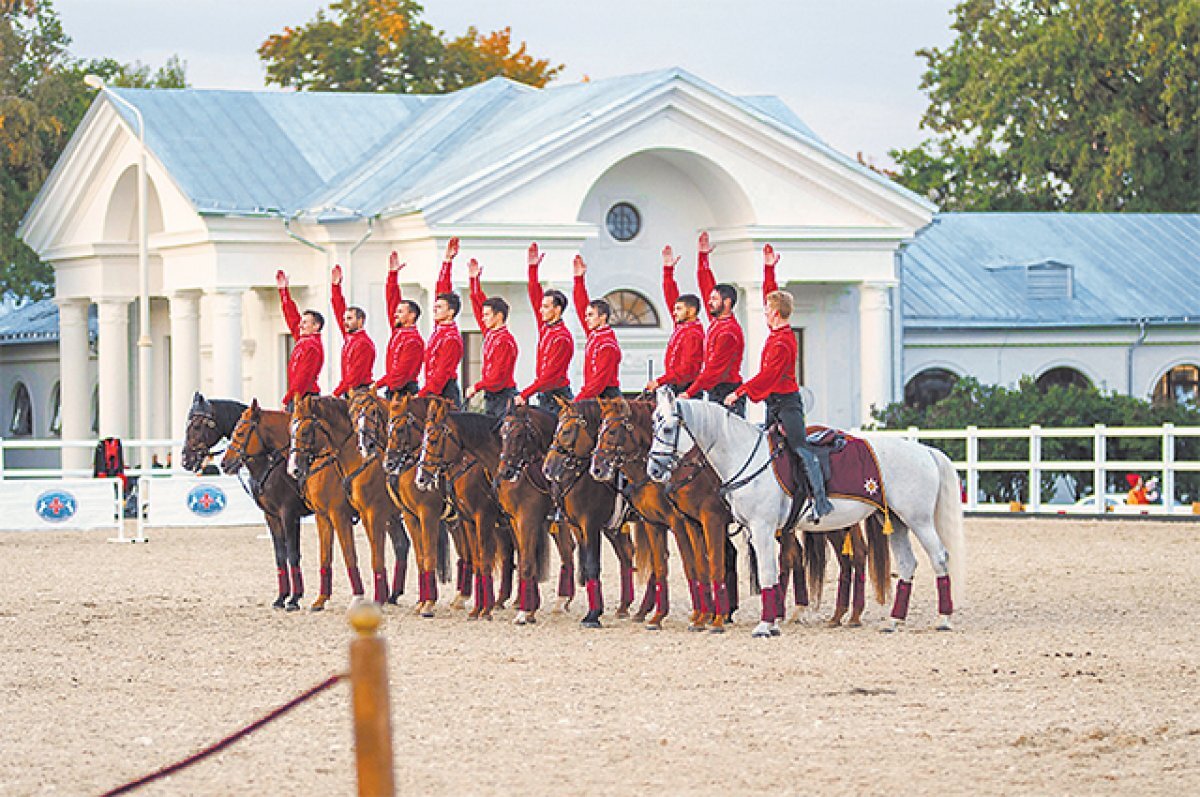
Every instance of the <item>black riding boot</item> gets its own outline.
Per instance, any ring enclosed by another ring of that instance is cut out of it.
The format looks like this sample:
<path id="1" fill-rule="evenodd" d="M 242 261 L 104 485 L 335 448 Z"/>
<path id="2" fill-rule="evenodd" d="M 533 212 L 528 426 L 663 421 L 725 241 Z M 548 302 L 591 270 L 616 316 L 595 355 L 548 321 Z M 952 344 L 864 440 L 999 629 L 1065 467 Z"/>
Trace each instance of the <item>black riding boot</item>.
<path id="1" fill-rule="evenodd" d="M 816 455 L 808 449 L 804 444 L 794 448 L 804 466 L 812 494 L 812 515 L 814 524 L 822 517 L 831 513 L 834 508 L 827 497 L 824 476 L 819 462 Z"/>

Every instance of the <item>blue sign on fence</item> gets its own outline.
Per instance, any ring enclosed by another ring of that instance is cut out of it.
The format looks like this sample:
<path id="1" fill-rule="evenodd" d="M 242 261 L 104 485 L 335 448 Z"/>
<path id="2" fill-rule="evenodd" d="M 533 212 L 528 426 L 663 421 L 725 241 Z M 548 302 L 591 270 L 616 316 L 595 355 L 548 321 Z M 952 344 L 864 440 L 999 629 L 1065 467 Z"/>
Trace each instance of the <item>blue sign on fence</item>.
<path id="1" fill-rule="evenodd" d="M 228 500 L 226 494 L 220 487 L 209 484 L 200 484 L 188 492 L 187 499 L 187 505 L 190 511 L 198 515 L 205 516 L 215 515 L 225 508 Z"/>
<path id="2" fill-rule="evenodd" d="M 35 506 L 36 513 L 44 520 L 55 523 L 65 521 L 74 516 L 77 510 L 77 499 L 72 493 L 59 489 L 53 489 L 45 492 L 38 496 Z"/>

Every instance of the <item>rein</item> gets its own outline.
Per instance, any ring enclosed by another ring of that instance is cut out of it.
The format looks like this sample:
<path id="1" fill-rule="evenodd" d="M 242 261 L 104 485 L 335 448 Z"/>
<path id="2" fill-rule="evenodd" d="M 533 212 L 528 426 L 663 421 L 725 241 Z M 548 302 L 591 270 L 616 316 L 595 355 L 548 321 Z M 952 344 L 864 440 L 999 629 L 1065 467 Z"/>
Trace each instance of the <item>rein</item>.
<path id="1" fill-rule="evenodd" d="M 520 448 L 515 467 L 518 477 L 523 475 L 537 491 L 544 495 L 553 497 L 553 491 L 548 481 L 542 476 L 541 482 L 547 485 L 544 490 L 539 481 L 533 474 L 535 472 L 529 469 L 535 456 L 529 452 L 531 448 L 540 449 L 544 447 L 540 435 L 528 417 L 514 415 L 514 425 L 519 422 L 522 430 L 528 437 L 530 443 Z M 493 487 L 498 490 L 499 471 L 504 471 L 504 460 L 502 448 L 501 459 L 501 465 L 495 478 L 496 482 Z"/>

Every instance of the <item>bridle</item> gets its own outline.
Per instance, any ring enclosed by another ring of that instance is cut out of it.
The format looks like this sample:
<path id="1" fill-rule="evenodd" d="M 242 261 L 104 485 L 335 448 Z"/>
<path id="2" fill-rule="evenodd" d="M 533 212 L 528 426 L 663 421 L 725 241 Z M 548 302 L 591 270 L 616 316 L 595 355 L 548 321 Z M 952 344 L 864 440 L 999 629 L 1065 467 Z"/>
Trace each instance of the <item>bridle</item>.
<path id="1" fill-rule="evenodd" d="M 387 442 L 384 463 L 385 471 L 393 475 L 401 473 L 415 465 L 418 459 L 420 446 L 400 445 L 401 434 L 411 431 L 408 439 L 421 440 L 423 433 L 422 424 L 413 412 L 407 409 L 402 413 L 390 414 L 386 428 Z"/>
<path id="2" fill-rule="evenodd" d="M 580 413 L 566 413 L 561 420 L 549 447 L 548 460 L 550 452 L 564 458 L 563 472 L 558 479 L 549 479 L 559 485 L 564 496 L 576 484 L 586 471 L 591 459 L 591 454 L 585 455 L 579 455 L 571 448 L 566 447 L 560 440 L 568 430 L 574 427 L 581 427 L 577 430 L 573 430 L 573 440 L 577 440 L 583 428 L 586 428 L 586 420 Z M 543 465 L 543 474 L 546 466 Z M 565 477 L 570 477 L 568 482 Z"/>
<path id="3" fill-rule="evenodd" d="M 676 422 L 672 438 L 668 440 L 660 435 L 661 422 L 655 424 L 654 442 L 670 447 L 669 451 L 655 451 L 651 449 L 649 459 L 657 462 L 660 466 L 665 467 L 669 477 L 683 461 L 683 456 L 678 453 L 678 445 L 681 432 L 687 425 L 679 406 L 675 404 L 672 409 L 672 414 Z M 718 491 L 723 497 L 751 483 L 771 465 L 773 457 L 769 454 L 764 463 L 751 474 L 743 476 L 750 467 L 763 443 L 768 436 L 766 430 L 759 430 L 755 444 L 749 456 L 732 478 L 718 485 Z M 691 434 L 696 447 L 700 448 L 706 459 L 710 461 L 709 454 L 716 446 L 716 441 L 706 449 L 700 446 L 699 441 Z M 660 460 L 666 460 L 666 465 Z"/>
<path id="4" fill-rule="evenodd" d="M 381 454 L 386 448 L 386 423 L 382 421 L 382 412 L 370 393 L 352 394 L 349 406 L 349 411 L 352 421 L 352 426 L 356 431 L 360 453 L 369 460 Z"/>
<path id="5" fill-rule="evenodd" d="M 500 463 L 497 476 L 498 481 L 502 473 L 511 470 L 515 476 L 509 481 L 517 481 L 523 473 L 527 473 L 530 481 L 540 492 L 547 493 L 539 485 L 538 480 L 533 474 L 535 470 L 528 470 L 533 463 L 537 453 L 547 448 L 544 439 L 528 416 L 517 412 L 511 412 L 502 423 L 500 433 L 502 443 Z M 512 456 L 507 456 L 511 449 L 515 449 Z"/>
<path id="6" fill-rule="evenodd" d="M 614 473 L 621 471 L 631 462 L 642 461 L 644 458 L 634 456 L 630 453 L 635 439 L 635 430 L 631 418 L 627 413 L 604 418 L 597 432 L 595 449 L 592 455 L 593 466 L 599 461 L 602 465 L 606 460 Z M 607 442 L 611 437 L 613 442 Z"/>
<path id="7" fill-rule="evenodd" d="M 337 455 L 341 449 L 354 435 L 354 429 L 339 443 L 335 443 L 332 431 L 324 420 L 313 416 L 293 417 L 291 424 L 291 440 L 289 456 L 295 456 L 298 474 L 297 478 L 301 483 L 332 464 L 336 466 L 343 480 L 352 479 L 362 467 L 348 477 L 342 470 Z M 326 444 L 322 447 L 315 450 L 317 433 L 325 436 Z M 311 431 L 315 427 L 316 432 Z"/>
<path id="8" fill-rule="evenodd" d="M 190 415 L 185 435 L 185 442 L 181 450 L 182 455 L 186 458 L 195 457 L 198 467 L 203 463 L 203 459 L 210 454 L 216 455 L 223 452 L 212 452 L 212 447 L 223 437 L 217 429 L 217 421 L 214 415 L 206 413 L 193 411 Z M 210 429 L 214 436 L 211 442 L 192 442 L 193 436 L 203 434 L 204 427 Z"/>
<path id="9" fill-rule="evenodd" d="M 429 478 L 431 487 L 436 487 L 444 477 L 446 486 L 450 487 L 476 466 L 483 467 L 482 463 L 478 458 L 462 441 L 445 416 L 439 423 L 433 422 L 432 417 L 427 422 L 424 432 L 418 462 L 418 487 L 421 487 L 421 475 Z M 458 467 L 452 470 L 451 458 L 447 453 L 448 443 L 457 445 L 459 453 L 457 460 Z M 431 443 L 437 445 L 441 454 L 436 460 L 430 456 Z M 494 490 L 493 477 L 483 468 L 486 483 Z"/>

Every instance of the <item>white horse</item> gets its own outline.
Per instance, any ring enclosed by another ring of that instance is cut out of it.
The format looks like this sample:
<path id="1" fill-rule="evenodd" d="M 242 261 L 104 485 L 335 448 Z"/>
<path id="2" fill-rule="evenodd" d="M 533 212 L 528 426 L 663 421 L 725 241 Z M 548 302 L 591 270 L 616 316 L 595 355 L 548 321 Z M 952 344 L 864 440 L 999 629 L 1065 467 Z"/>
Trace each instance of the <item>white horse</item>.
<path id="1" fill-rule="evenodd" d="M 779 572 L 775 532 L 785 524 L 793 500 L 779 485 L 770 466 L 770 446 L 764 430 L 711 402 L 675 398 L 668 390 L 658 390 L 654 437 L 649 456 L 648 475 L 659 482 L 666 482 L 683 455 L 698 445 L 722 481 L 735 519 L 749 529 L 755 551 L 764 612 L 753 636 L 779 635 L 775 596 Z M 876 454 L 894 527 L 890 540 L 899 576 L 891 618 L 881 630 L 894 630 L 906 618 L 916 560 L 907 532 L 914 532 L 931 560 L 937 579 L 940 629 L 949 630 L 954 601 L 965 585 L 965 545 L 958 473 L 942 451 L 900 438 L 864 434 Z M 813 524 L 810 510 L 800 516 L 798 529 L 825 531 L 850 527 L 878 510 L 860 501 L 834 498 L 834 511 Z"/>

